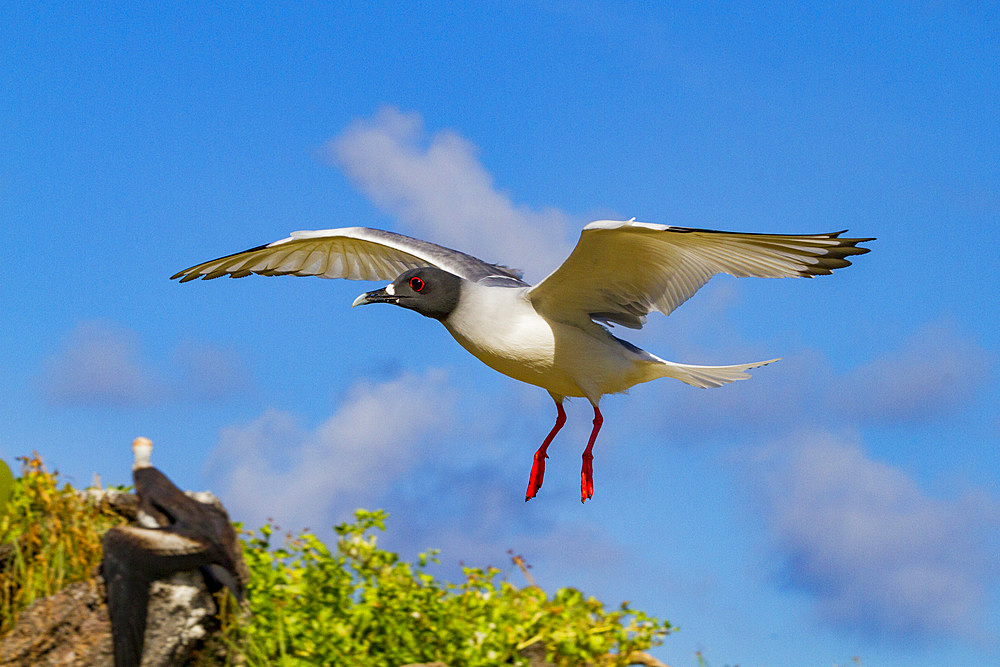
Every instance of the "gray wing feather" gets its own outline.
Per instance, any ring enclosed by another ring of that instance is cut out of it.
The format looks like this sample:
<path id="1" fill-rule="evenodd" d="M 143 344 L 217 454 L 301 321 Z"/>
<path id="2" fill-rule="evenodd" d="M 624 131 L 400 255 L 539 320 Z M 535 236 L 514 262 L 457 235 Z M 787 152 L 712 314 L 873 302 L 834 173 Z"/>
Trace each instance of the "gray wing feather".
<path id="1" fill-rule="evenodd" d="M 197 278 L 212 279 L 226 275 L 237 278 L 255 274 L 268 276 L 279 275 L 314 276 L 325 278 L 343 278 L 355 280 L 392 280 L 407 270 L 424 266 L 435 266 L 471 281 L 507 282 L 513 285 L 524 285 L 519 271 L 483 261 L 465 253 L 400 234 L 370 228 L 352 227 L 324 230 L 295 232 L 285 239 L 196 265 L 175 274 L 171 278 L 186 282 Z"/>

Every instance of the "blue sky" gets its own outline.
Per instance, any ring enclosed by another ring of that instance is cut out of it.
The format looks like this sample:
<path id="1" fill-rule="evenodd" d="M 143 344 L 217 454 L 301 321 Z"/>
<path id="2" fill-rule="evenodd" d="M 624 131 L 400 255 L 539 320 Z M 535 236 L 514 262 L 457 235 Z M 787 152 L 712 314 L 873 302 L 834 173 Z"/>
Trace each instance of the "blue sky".
<path id="1" fill-rule="evenodd" d="M 128 482 L 132 437 L 152 437 L 155 462 L 183 487 L 216 490 L 237 519 L 327 530 L 359 506 L 388 508 L 392 515 L 386 545 L 408 555 L 433 546 L 443 550 L 442 574 L 455 576 L 459 561 L 507 567 L 506 549 L 524 554 L 545 587 L 577 586 L 611 604 L 627 600 L 682 627 L 656 654 L 674 666 L 694 663 L 697 650 L 713 665 L 896 665 L 983 664 L 1000 660 L 1000 495 L 997 286 L 1000 209 L 1000 14 L 989 4 L 728 5 L 693 3 L 660 10 L 628 2 L 443 3 L 411 8 L 368 2 L 289 6 L 240 3 L 170 8 L 41 3 L 0 8 L 0 237 L 4 258 L 0 339 L 0 457 L 37 452 L 75 484 Z M 178 284 L 167 277 L 192 264 L 287 236 L 292 230 L 361 225 L 408 233 L 521 268 L 536 281 L 561 261 L 591 219 L 634 217 L 642 221 L 753 232 L 809 233 L 843 229 L 879 239 L 850 268 L 813 280 L 715 279 L 682 308 L 624 337 L 660 356 L 685 363 L 730 364 L 782 356 L 748 381 L 704 391 L 664 379 L 603 400 L 605 426 L 595 448 L 596 496 L 579 504 L 579 462 L 592 417 L 585 401 L 568 404 L 569 423 L 551 447 L 545 487 L 531 503 L 522 502 L 532 455 L 556 416 L 547 393 L 498 375 L 464 352 L 437 323 L 397 308 L 349 306 L 371 283 L 259 277 Z"/>

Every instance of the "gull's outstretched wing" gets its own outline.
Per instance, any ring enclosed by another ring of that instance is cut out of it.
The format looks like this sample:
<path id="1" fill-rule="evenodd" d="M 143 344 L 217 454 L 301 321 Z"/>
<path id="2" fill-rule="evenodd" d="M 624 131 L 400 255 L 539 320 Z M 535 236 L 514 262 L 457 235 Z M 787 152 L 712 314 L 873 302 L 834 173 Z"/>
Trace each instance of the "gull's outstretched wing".
<path id="1" fill-rule="evenodd" d="M 227 275 L 237 279 L 251 274 L 312 276 L 358 280 L 392 280 L 406 270 L 426 266 L 434 266 L 469 280 L 478 281 L 493 279 L 513 285 L 523 285 L 519 271 L 488 263 L 464 253 L 400 234 L 370 228 L 353 227 L 336 229 L 294 232 L 290 237 L 269 244 L 193 266 L 170 277 L 185 282 L 198 278 L 211 279 Z"/>
<path id="2" fill-rule="evenodd" d="M 857 243 L 874 240 L 869 238 L 838 238 L 843 232 L 806 235 L 784 235 L 723 232 L 636 222 L 598 221 L 586 225 L 576 247 L 562 265 L 528 292 L 535 309 L 547 317 L 568 321 L 596 320 L 640 329 L 648 313 L 655 309 L 667 315 L 689 298 L 715 274 L 725 273 L 740 277 L 809 277 L 831 273 L 835 269 L 851 265 L 846 257 L 870 252 L 868 248 L 857 247 Z"/>

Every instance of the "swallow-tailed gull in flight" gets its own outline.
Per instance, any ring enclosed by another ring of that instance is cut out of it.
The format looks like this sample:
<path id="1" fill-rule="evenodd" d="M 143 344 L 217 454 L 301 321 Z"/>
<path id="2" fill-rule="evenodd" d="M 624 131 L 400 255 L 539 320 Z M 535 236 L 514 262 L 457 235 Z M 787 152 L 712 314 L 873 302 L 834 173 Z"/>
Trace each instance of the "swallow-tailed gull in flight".
<path id="1" fill-rule="evenodd" d="M 713 387 L 748 378 L 747 370 L 776 360 L 725 366 L 688 365 L 665 361 L 611 334 L 606 324 L 641 329 L 648 313 L 655 310 L 667 315 L 688 299 L 716 273 L 769 278 L 819 276 L 850 264 L 847 257 L 870 251 L 856 245 L 871 238 L 839 238 L 843 232 L 803 235 L 736 233 L 627 221 L 596 221 L 586 225 L 575 248 L 561 265 L 534 287 L 523 281 L 521 271 L 486 262 L 461 252 L 396 233 L 360 227 L 294 232 L 289 238 L 193 266 L 171 277 L 184 282 L 199 278 L 288 275 L 365 280 L 392 280 L 386 287 L 360 295 L 352 304 L 390 303 L 440 321 L 461 346 L 490 367 L 512 378 L 547 389 L 557 408 L 557 421 L 535 454 L 525 500 L 534 497 L 542 484 L 547 447 L 567 419 L 562 404 L 565 397 L 586 397 L 594 409 L 593 429 L 582 457 L 581 488 L 583 501 L 593 496 L 592 448 L 604 420 L 598 406 L 602 395 L 623 392 L 636 384 L 667 376 L 697 387 Z"/>

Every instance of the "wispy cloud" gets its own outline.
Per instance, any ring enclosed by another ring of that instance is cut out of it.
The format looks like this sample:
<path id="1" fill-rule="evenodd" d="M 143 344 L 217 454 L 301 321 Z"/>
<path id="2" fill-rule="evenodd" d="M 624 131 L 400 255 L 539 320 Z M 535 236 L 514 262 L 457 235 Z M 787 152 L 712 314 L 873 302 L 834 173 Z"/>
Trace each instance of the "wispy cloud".
<path id="1" fill-rule="evenodd" d="M 174 359 L 158 364 L 143 353 L 140 336 L 136 331 L 108 320 L 92 320 L 80 323 L 65 336 L 59 348 L 46 361 L 40 377 L 40 389 L 46 400 L 57 405 L 96 408 L 135 408 L 181 400 L 215 400 L 246 392 L 251 385 L 249 373 L 241 359 L 234 353 L 207 344 L 188 341 L 177 346 Z"/>
<path id="2" fill-rule="evenodd" d="M 801 349 L 785 354 L 778 363 L 753 371 L 751 380 L 711 390 L 691 391 L 687 387 L 668 386 L 660 390 L 671 394 L 663 408 L 649 414 L 664 414 L 671 431 L 683 437 L 716 438 L 752 433 L 758 436 L 774 436 L 805 424 L 830 428 L 861 428 L 891 424 L 918 424 L 960 413 L 985 386 L 996 356 L 944 319 L 924 325 L 867 362 L 847 372 L 836 372 L 830 359 L 819 350 Z M 744 352 L 734 356 L 733 361 L 750 361 L 753 357 Z M 720 327 L 726 327 L 725 314 L 720 314 Z"/>
<path id="3" fill-rule="evenodd" d="M 405 114 L 393 107 L 383 107 L 370 119 L 356 121 L 326 145 L 326 153 L 347 175 L 355 185 L 381 209 L 397 218 L 407 230 L 424 239 L 471 253 L 485 260 L 510 265 L 540 279 L 562 262 L 568 253 L 579 225 L 566 214 L 554 208 L 538 210 L 514 203 L 509 195 L 496 187 L 492 177 L 478 159 L 476 146 L 455 132 L 448 129 L 429 134 L 417 113 Z"/>
<path id="4" fill-rule="evenodd" d="M 189 340 L 181 342 L 175 351 L 174 360 L 180 373 L 180 380 L 173 384 L 171 394 L 199 400 L 210 400 L 243 394 L 253 387 L 253 382 L 245 362 L 235 352 L 208 344 Z"/>
<path id="5" fill-rule="evenodd" d="M 641 420 L 660 420 L 665 437 L 676 443 L 715 441 L 733 450 L 754 479 L 754 497 L 764 499 L 759 508 L 770 527 L 768 542 L 784 565 L 781 582 L 812 596 L 820 621 L 869 634 L 914 641 L 924 637 L 982 637 L 988 606 L 1000 576 L 1000 560 L 994 556 L 1000 525 L 1000 496 L 977 490 L 949 498 L 933 497 L 918 481 L 899 468 L 866 456 L 861 437 L 830 435 L 890 425 L 918 427 L 928 421 L 946 419 L 965 412 L 984 388 L 996 359 L 972 338 L 945 319 L 923 325 L 855 369 L 839 373 L 825 353 L 806 349 L 795 351 L 773 366 L 756 371 L 752 380 L 717 390 L 691 391 L 686 387 L 665 385 L 655 392 L 634 392 L 626 408 Z M 735 345 L 747 345 L 733 328 Z M 728 327 L 725 311 L 720 313 L 720 326 Z M 751 359 L 743 353 L 732 361 Z"/>
<path id="6" fill-rule="evenodd" d="M 209 461 L 209 471 L 234 516 L 258 525 L 272 516 L 293 530 L 308 526 L 321 529 L 347 517 L 350 510 L 367 505 L 396 484 L 402 475 L 421 464 L 421 455 L 430 446 L 429 437 L 449 424 L 454 394 L 443 371 L 429 370 L 421 376 L 407 374 L 383 383 L 360 382 L 353 387 L 335 414 L 314 428 L 305 427 L 297 416 L 270 409 L 252 422 L 225 428 Z"/>
<path id="7" fill-rule="evenodd" d="M 53 403 L 65 405 L 127 407 L 148 405 L 160 401 L 166 394 L 166 385 L 162 376 L 141 356 L 138 335 L 134 331 L 108 321 L 95 320 L 81 323 L 66 336 L 59 351 L 48 359 L 42 380 L 42 391 L 46 398 Z"/>
<path id="8" fill-rule="evenodd" d="M 813 430 L 774 444 L 756 454 L 749 469 L 764 500 L 764 510 L 773 543 L 785 562 L 784 577 L 789 585 L 813 594 L 818 615 L 827 622 L 866 633 L 918 639 L 945 636 L 981 637 L 988 596 L 998 577 L 1000 565 L 987 536 L 996 534 L 1000 519 L 996 500 L 982 493 L 969 493 L 953 499 L 936 498 L 924 493 L 913 479 L 895 467 L 867 458 L 856 438 Z"/>
<path id="9" fill-rule="evenodd" d="M 472 392 L 437 369 L 380 382 L 361 381 L 350 389 L 334 415 L 312 426 L 297 414 L 270 409 L 252 421 L 225 428 L 210 456 L 207 477 L 234 517 L 256 527 L 269 518 L 293 533 L 307 526 L 324 538 L 331 537 L 329 526 L 348 519 L 355 507 L 382 508 L 390 512 L 390 525 L 382 545 L 409 556 L 430 548 L 440 549 L 445 576 L 461 577 L 460 562 L 509 568 L 508 548 L 524 554 L 537 568 L 542 584 L 562 584 L 561 573 L 578 562 L 618 564 L 631 547 L 622 547 L 583 514 L 579 519 L 555 516 L 561 506 L 579 507 L 577 486 L 561 489 L 551 480 L 545 492 L 554 502 L 526 504 L 522 498 L 533 451 L 549 424 L 537 426 L 519 414 L 517 392 L 502 391 L 498 396 Z M 560 463 L 578 467 L 578 455 Z"/>
<path id="10" fill-rule="evenodd" d="M 895 349 L 852 371 L 836 385 L 836 404 L 859 420 L 869 422 L 920 422 L 948 414 L 968 403 L 970 399 L 983 384 L 995 362 L 995 356 L 958 331 L 955 325 L 947 321 L 937 321 L 917 329 Z"/>

